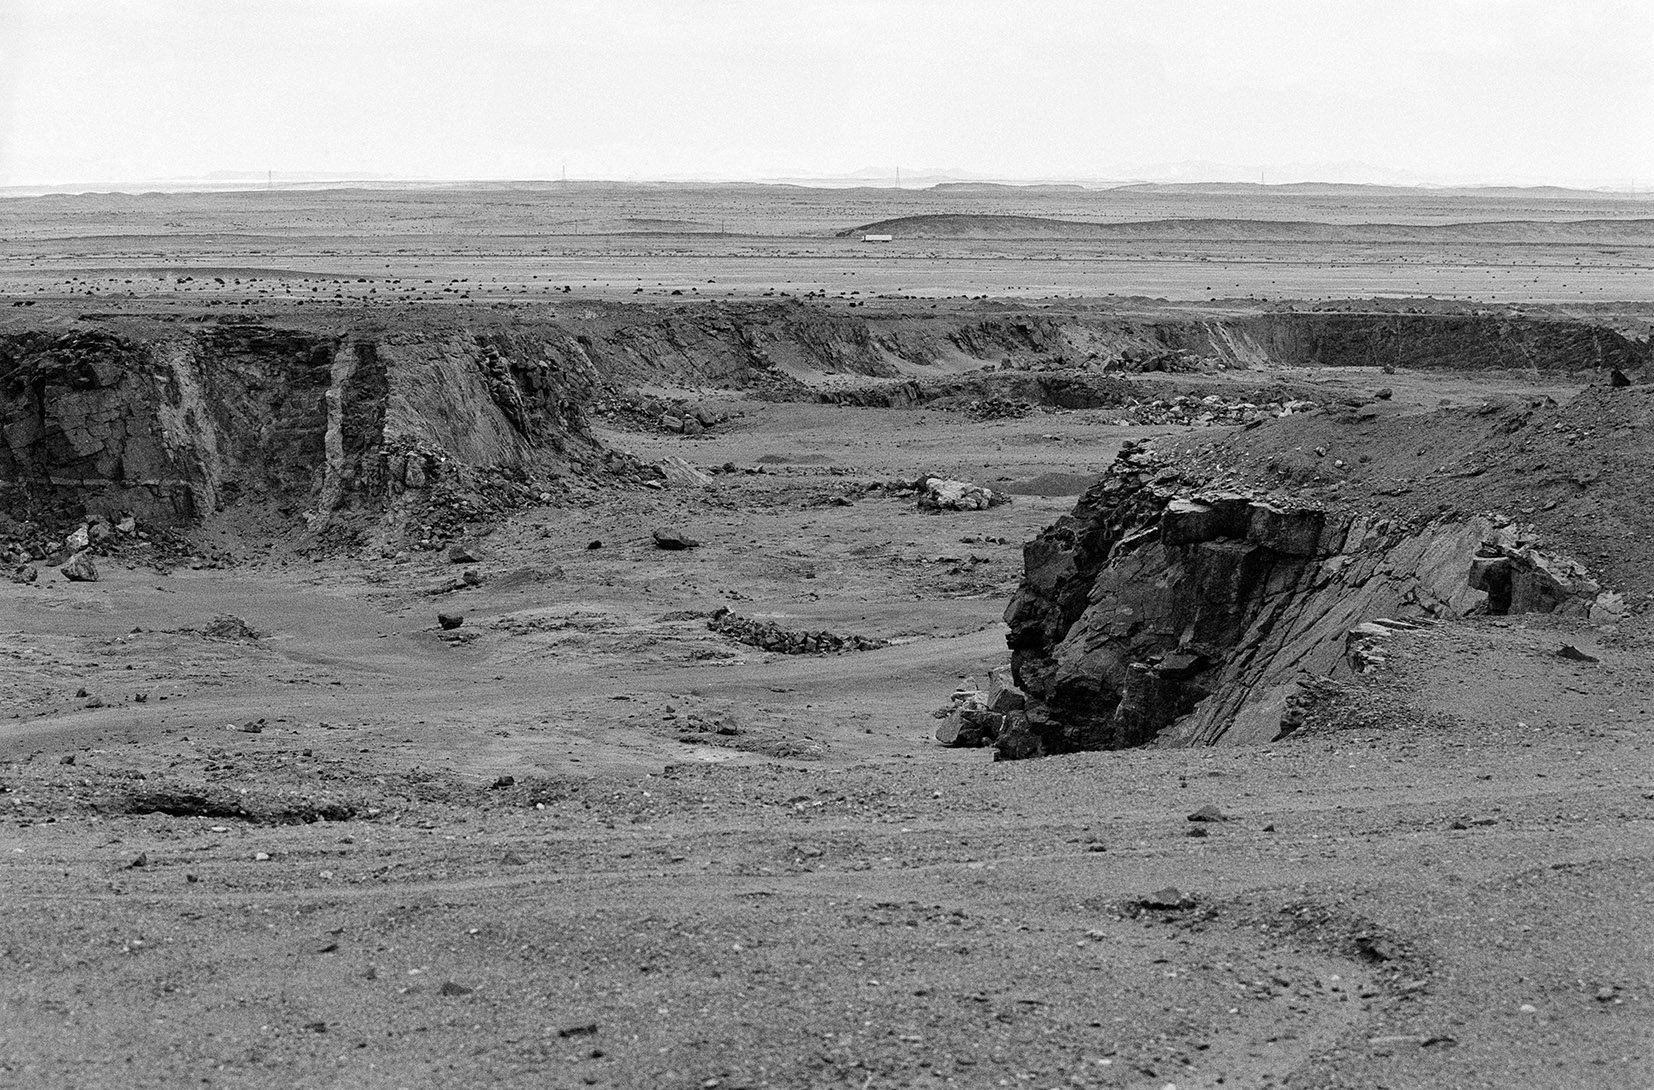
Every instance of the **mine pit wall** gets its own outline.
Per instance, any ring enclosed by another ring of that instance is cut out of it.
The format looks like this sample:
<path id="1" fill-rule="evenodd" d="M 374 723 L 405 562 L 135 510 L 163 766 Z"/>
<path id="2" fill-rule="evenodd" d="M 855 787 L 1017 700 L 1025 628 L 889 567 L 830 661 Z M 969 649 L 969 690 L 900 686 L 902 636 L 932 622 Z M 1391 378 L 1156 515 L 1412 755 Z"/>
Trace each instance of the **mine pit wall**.
<path id="1" fill-rule="evenodd" d="M 1543 555 L 1511 528 L 1480 517 L 1411 525 L 1308 508 L 1281 507 L 1241 494 L 1192 491 L 1145 452 L 1130 452 L 1082 497 L 1074 510 L 1025 547 L 1025 580 L 1006 610 L 1014 678 L 1028 696 L 1028 725 L 1045 754 L 1144 745 L 1201 745 L 1267 742 L 1281 734 L 1301 677 L 1336 677 L 1356 669 L 1351 630 L 1376 618 L 1427 619 L 1489 610 L 1489 589 L 1500 595 L 1496 608 L 1564 613 L 1614 620 L 1623 604 L 1571 562 Z"/>
<path id="2" fill-rule="evenodd" d="M 611 304 L 562 314 L 556 321 L 565 331 L 555 354 L 571 367 L 587 367 L 613 387 L 650 386 L 801 389 L 812 376 L 830 375 L 888 379 L 942 376 L 980 368 L 1024 370 L 1155 370 L 1176 367 L 1179 354 L 1226 366 L 1390 366 L 1426 369 L 1535 369 L 1564 373 L 1607 367 L 1631 370 L 1649 362 L 1649 346 L 1606 329 L 1575 322 L 1473 314 L 1276 312 L 1218 318 L 1126 317 L 1081 309 L 1067 312 L 986 304 L 978 311 L 901 310 L 884 300 L 876 310 L 843 311 L 801 302 L 748 303 L 695 300 L 665 310 L 654 304 Z"/>
<path id="3" fill-rule="evenodd" d="M 593 386 L 589 367 L 566 368 L 557 360 L 565 346 L 562 331 L 393 335 L 372 329 L 329 334 L 236 324 L 137 338 L 94 330 L 62 335 L 31 333 L 0 339 L 0 514 L 48 522 L 90 515 L 134 515 L 152 525 L 186 525 L 238 504 L 265 506 L 319 529 L 339 512 L 379 509 L 399 495 L 483 466 L 530 472 L 560 472 L 599 458 L 580 411 Z"/>

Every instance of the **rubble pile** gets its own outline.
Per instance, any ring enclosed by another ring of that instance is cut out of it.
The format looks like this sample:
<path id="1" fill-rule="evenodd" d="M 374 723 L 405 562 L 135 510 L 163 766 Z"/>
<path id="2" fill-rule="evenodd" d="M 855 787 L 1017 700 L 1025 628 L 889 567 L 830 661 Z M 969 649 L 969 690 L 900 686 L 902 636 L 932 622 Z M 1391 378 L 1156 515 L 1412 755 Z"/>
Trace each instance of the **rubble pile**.
<path id="1" fill-rule="evenodd" d="M 1023 418 L 1036 411 L 1036 407 L 1026 400 L 1007 398 L 995 396 L 973 400 L 967 403 L 963 410 L 972 420 L 985 421 Z"/>
<path id="2" fill-rule="evenodd" d="M 917 496 L 917 505 L 921 510 L 940 511 L 965 511 L 982 510 L 1010 503 L 1012 498 L 1007 494 L 973 483 L 925 475 L 910 486 Z"/>
<path id="3" fill-rule="evenodd" d="M 1242 426 L 1274 418 L 1309 412 L 1319 407 L 1316 402 L 1299 399 L 1286 399 L 1264 402 L 1226 398 L 1216 394 L 1199 397 L 1186 395 L 1137 403 L 1126 409 L 1122 415 L 1128 423 L 1204 427 Z"/>
<path id="4" fill-rule="evenodd" d="M 730 414 L 722 409 L 681 399 L 667 399 L 638 394 L 621 393 L 602 398 L 593 404 L 591 414 L 613 429 L 633 432 L 678 434 L 691 437 L 701 435 L 730 419 Z"/>
<path id="5" fill-rule="evenodd" d="M 764 622 L 740 616 L 722 606 L 712 616 L 708 623 L 709 629 L 736 641 L 776 653 L 795 655 L 818 654 L 836 654 L 879 649 L 889 645 L 886 640 L 857 635 L 786 629 L 772 622 Z"/>

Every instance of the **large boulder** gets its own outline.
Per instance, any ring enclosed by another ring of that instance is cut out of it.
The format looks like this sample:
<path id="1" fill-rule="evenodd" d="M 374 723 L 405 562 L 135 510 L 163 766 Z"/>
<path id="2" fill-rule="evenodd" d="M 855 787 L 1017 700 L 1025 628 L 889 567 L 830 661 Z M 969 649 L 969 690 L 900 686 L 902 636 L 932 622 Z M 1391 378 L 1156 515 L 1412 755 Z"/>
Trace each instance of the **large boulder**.
<path id="1" fill-rule="evenodd" d="M 66 579 L 73 582 L 94 582 L 99 581 L 100 575 L 91 556 L 88 552 L 83 551 L 76 553 L 59 569 Z"/>

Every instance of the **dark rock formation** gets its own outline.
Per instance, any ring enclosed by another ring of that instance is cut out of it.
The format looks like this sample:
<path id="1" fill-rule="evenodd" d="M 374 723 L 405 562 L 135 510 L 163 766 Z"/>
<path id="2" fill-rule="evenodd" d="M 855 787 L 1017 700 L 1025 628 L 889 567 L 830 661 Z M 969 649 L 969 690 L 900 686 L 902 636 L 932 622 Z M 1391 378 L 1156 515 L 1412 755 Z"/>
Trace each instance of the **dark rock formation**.
<path id="1" fill-rule="evenodd" d="M 1371 618 L 1427 618 L 1468 612 L 1553 611 L 1613 620 L 1624 604 L 1572 561 L 1543 554 L 1513 528 L 1480 517 L 1408 523 L 1189 487 L 1149 451 L 1130 446 L 1069 513 L 1025 547 L 1025 579 L 1006 611 L 1014 675 L 1028 696 L 1027 730 L 1047 752 L 1123 748 L 1155 741 L 1180 744 L 1270 740 L 1279 734 L 1296 700 L 1300 681 L 1365 668 L 1351 637 Z M 1006 757 L 1034 749 L 1023 737 L 1006 744 L 1001 733 L 1000 750 Z"/>

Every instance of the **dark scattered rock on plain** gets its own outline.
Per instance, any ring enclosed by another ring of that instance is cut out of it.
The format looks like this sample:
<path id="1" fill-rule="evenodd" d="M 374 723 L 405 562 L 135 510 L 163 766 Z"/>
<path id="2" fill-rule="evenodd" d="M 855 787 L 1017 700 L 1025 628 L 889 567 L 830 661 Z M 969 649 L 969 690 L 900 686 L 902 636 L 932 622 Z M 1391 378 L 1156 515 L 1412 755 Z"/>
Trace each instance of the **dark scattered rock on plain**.
<path id="1" fill-rule="evenodd" d="M 475 990 L 474 988 L 451 981 L 447 981 L 438 989 L 438 994 L 445 997 L 457 997 L 472 994 Z"/>
<path id="2" fill-rule="evenodd" d="M 456 629 L 462 626 L 464 622 L 464 617 L 460 614 L 438 613 L 437 620 L 440 627 L 444 630 L 451 630 Z"/>
<path id="3" fill-rule="evenodd" d="M 471 564 L 478 563 L 482 559 L 480 553 L 472 547 L 460 544 L 454 544 L 448 551 L 447 556 L 450 563 L 459 564 Z"/>
<path id="4" fill-rule="evenodd" d="M 1232 819 L 1223 814 L 1219 808 L 1211 804 L 1206 804 L 1187 816 L 1187 820 L 1191 822 L 1224 822 Z"/>
<path id="5" fill-rule="evenodd" d="M 1558 657 L 1569 660 L 1586 663 L 1598 663 L 1602 660 L 1597 656 L 1588 652 L 1573 644 L 1563 644 L 1555 653 Z"/>
<path id="6" fill-rule="evenodd" d="M 1185 894 L 1176 887 L 1165 887 L 1139 899 L 1136 905 L 1145 909 L 1165 911 L 1192 908 L 1197 903 L 1193 897 Z"/>
<path id="7" fill-rule="evenodd" d="M 1624 372 L 1617 368 L 1610 369 L 1609 380 L 1610 386 L 1616 388 L 1623 388 L 1631 385 L 1631 380 Z"/>
<path id="8" fill-rule="evenodd" d="M 670 551 L 688 550 L 698 547 L 701 543 L 697 540 L 680 531 L 667 529 L 656 529 L 652 534 L 653 540 L 657 548 Z"/>
<path id="9" fill-rule="evenodd" d="M 216 616 L 206 625 L 199 630 L 200 634 L 209 638 L 229 640 L 257 640 L 262 638 L 262 633 L 250 626 L 246 621 L 232 614 L 221 614 Z"/>
<path id="10" fill-rule="evenodd" d="M 512 786 L 516 782 L 513 776 L 509 775 L 500 775 L 491 785 L 491 789 L 500 789 Z"/>
<path id="11" fill-rule="evenodd" d="M 587 542 L 586 549 L 589 551 L 603 548 L 603 541 L 596 539 Z"/>

